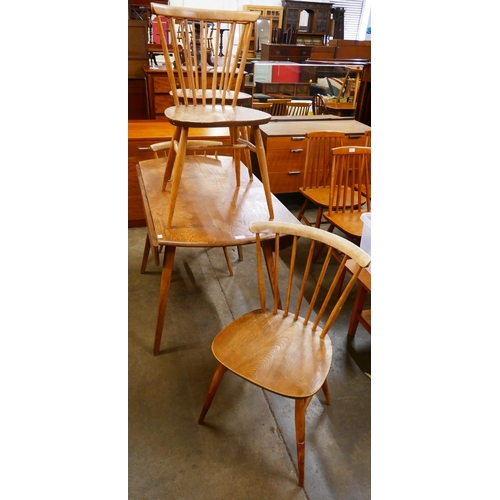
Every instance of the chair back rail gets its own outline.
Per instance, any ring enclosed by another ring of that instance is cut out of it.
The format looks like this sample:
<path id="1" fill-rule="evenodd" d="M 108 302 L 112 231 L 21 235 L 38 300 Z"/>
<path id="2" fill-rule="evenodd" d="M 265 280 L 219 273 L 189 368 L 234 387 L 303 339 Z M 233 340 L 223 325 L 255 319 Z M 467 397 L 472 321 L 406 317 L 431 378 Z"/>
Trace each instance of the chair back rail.
<path id="1" fill-rule="evenodd" d="M 253 26 L 259 16 L 259 12 L 247 11 L 242 12 L 184 8 L 152 3 L 152 12 L 157 15 L 160 36 L 165 58 L 165 64 L 170 81 L 177 80 L 178 85 L 172 87 L 172 95 L 176 106 L 188 102 L 194 105 L 223 105 L 230 103 L 233 107 L 237 105 L 238 95 L 243 86 L 245 65 Z M 166 19 L 169 38 L 176 38 L 178 43 L 168 43 L 161 22 L 160 16 Z M 172 45 L 174 62 L 172 63 L 168 54 L 168 45 Z M 219 47 L 224 46 L 225 41 L 225 55 Z M 209 73 L 213 78 L 206 78 Z"/>

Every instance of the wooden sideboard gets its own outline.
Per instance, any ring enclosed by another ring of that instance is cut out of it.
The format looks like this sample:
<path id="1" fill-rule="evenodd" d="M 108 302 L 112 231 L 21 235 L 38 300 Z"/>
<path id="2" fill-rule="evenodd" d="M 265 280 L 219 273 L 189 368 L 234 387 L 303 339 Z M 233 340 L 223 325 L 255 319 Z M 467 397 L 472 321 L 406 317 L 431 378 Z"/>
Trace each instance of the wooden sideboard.
<path id="1" fill-rule="evenodd" d="M 269 44 L 263 43 L 261 46 L 261 56 L 260 60 L 265 61 L 279 61 L 300 62 L 304 62 L 310 57 L 312 46 L 305 45 L 283 44 Z"/>
<path id="2" fill-rule="evenodd" d="M 128 122 L 128 227 L 145 226 L 145 217 L 140 189 L 137 174 L 136 165 L 141 161 L 154 158 L 153 152 L 148 148 L 152 144 L 158 142 L 170 140 L 174 131 L 174 127 L 168 121 L 156 120 L 139 120 Z M 189 130 L 189 138 L 206 138 L 229 143 L 229 128 L 193 128 Z"/>
<path id="3" fill-rule="evenodd" d="M 326 130 L 345 132 L 349 137 L 345 145 L 365 145 L 365 139 L 363 135 L 370 127 L 351 118 L 343 118 L 332 116 L 316 116 L 314 117 L 303 117 L 299 119 L 290 117 L 276 117 L 267 124 L 261 126 L 262 133 L 265 146 L 271 190 L 274 194 L 283 193 L 298 192 L 303 182 L 303 173 L 305 162 L 307 143 L 306 134 L 311 131 Z M 254 169 L 259 176 L 257 163 L 254 162 Z"/>
<path id="4" fill-rule="evenodd" d="M 310 84 L 302 82 L 300 83 L 285 83 L 263 82 L 256 82 L 255 91 L 259 93 L 270 95 L 277 95 L 302 96 L 309 97 L 310 93 Z"/>

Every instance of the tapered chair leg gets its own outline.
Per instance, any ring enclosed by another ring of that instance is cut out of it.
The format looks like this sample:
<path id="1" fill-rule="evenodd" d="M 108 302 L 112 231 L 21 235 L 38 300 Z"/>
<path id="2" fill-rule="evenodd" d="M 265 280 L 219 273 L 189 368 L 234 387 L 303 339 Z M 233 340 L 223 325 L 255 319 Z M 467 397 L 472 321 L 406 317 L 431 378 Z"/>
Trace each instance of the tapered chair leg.
<path id="1" fill-rule="evenodd" d="M 326 402 L 329 406 L 331 403 L 331 398 L 328 385 L 326 378 L 322 388 L 325 398 Z"/>
<path id="2" fill-rule="evenodd" d="M 198 420 L 198 424 L 202 424 L 209 409 L 216 392 L 219 386 L 223 376 L 227 369 L 223 364 L 219 364 L 214 374 L 202 411 Z"/>
<path id="3" fill-rule="evenodd" d="M 312 397 L 295 400 L 295 417 L 296 437 L 297 457 L 298 473 L 299 479 L 298 483 L 302 488 L 304 485 L 304 477 L 305 455 L 305 415 L 307 407 Z"/>
<path id="4" fill-rule="evenodd" d="M 305 211 L 309 203 L 309 200 L 306 198 L 304 201 L 302 206 L 297 216 L 297 218 L 299 221 L 303 220 L 306 224 L 310 226 L 310 224 L 306 217 L 305 216 Z"/>
<path id="5" fill-rule="evenodd" d="M 227 247 L 223 247 L 223 250 L 227 265 L 230 276 L 233 276 L 233 271 L 231 262 L 228 249 Z"/>

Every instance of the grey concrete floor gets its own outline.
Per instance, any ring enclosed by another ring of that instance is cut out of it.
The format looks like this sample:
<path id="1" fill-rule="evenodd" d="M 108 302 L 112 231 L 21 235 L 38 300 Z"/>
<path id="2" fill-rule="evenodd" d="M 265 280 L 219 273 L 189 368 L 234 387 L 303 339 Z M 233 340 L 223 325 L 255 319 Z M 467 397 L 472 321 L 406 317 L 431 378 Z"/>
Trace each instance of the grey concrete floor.
<path id="1" fill-rule="evenodd" d="M 334 348 L 333 364 L 328 379 L 332 400 L 332 405 L 326 405 L 321 391 L 314 397 L 307 411 L 305 488 L 300 488 L 297 483 L 293 401 L 262 390 L 228 372 L 225 376 L 203 425 L 198 425 L 197 420 L 216 365 L 210 346 L 215 335 L 232 320 L 247 311 L 259 307 L 256 281 L 254 245 L 244 246 L 244 260 L 238 261 L 236 248 L 231 249 L 234 277 L 229 275 L 221 248 L 177 249 L 160 354 L 155 357 L 152 353 L 159 286 L 161 269 L 150 260 L 145 274 L 139 274 L 146 233 L 145 228 L 129 228 L 129 499 L 259 499 L 316 499 L 369 500 L 371 493 L 371 444 L 370 377 L 371 337 L 360 325 L 354 338 L 348 339 L 346 334 L 355 290 L 330 335 Z M 295 194 L 280 197 L 295 215 L 302 201 Z"/>

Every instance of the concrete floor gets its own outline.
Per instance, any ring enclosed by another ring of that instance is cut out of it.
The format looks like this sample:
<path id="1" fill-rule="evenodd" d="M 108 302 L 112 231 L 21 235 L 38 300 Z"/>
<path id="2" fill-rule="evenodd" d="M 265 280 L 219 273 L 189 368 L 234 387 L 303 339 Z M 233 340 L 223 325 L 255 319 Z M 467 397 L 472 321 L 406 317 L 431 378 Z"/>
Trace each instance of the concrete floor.
<path id="1" fill-rule="evenodd" d="M 228 323 L 246 311 L 259 307 L 255 271 L 255 246 L 244 246 L 244 261 L 238 261 L 236 248 L 231 249 L 234 277 L 229 276 L 221 248 L 177 249 L 160 355 L 154 357 L 152 353 L 160 275 L 160 270 L 150 258 L 145 275 L 139 273 L 146 232 L 145 228 L 129 228 L 129 499 L 188 499 L 219 500 L 315 499 L 368 500 L 371 494 L 371 452 L 370 377 L 371 336 L 360 325 L 354 339 L 348 339 L 346 333 L 355 290 L 330 335 L 334 346 L 333 364 L 328 379 L 333 404 L 326 405 L 321 391 L 313 399 L 307 411 L 305 488 L 299 488 L 297 482 L 293 401 L 264 391 L 227 372 L 203 425 L 198 425 L 197 420 L 216 365 L 210 347 L 213 337 Z M 297 194 L 279 197 L 296 215 L 302 201 Z"/>

